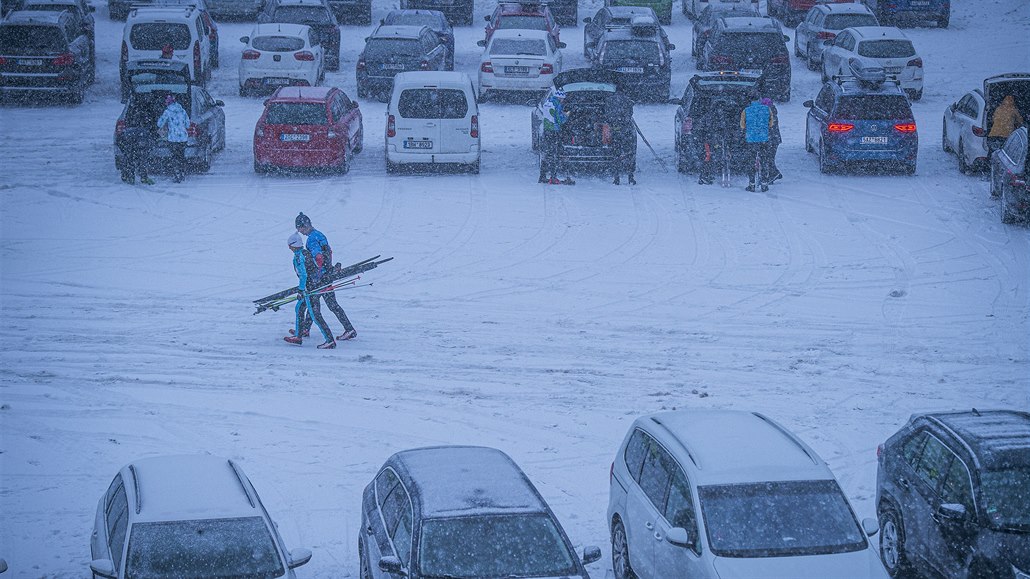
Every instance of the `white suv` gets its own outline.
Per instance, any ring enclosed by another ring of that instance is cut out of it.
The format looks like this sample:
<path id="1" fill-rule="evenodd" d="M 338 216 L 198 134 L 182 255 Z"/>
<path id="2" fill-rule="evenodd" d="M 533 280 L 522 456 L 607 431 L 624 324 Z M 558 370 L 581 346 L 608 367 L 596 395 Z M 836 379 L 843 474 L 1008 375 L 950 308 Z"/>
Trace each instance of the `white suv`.
<path id="1" fill-rule="evenodd" d="M 187 63 L 193 84 L 205 85 L 214 65 L 211 43 L 209 39 L 210 32 L 200 10 L 192 6 L 172 6 L 163 7 L 145 7 L 132 9 L 124 26 L 120 60 L 120 68 L 124 100 L 127 95 L 126 67 L 132 61 L 158 59 L 164 57 Z"/>
<path id="2" fill-rule="evenodd" d="M 611 468 L 608 516 L 612 540 L 612 560 L 616 579 L 662 579 L 674 577 L 715 578 L 888 577 L 868 537 L 878 532 L 877 522 L 872 517 L 860 523 L 826 463 L 810 448 L 782 426 L 761 414 L 741 411 L 689 410 L 649 415 L 636 419 L 619 449 Z"/>
<path id="3" fill-rule="evenodd" d="M 851 74 L 853 67 L 852 60 L 856 60 L 864 67 L 882 67 L 887 75 L 895 76 L 903 89 L 911 100 L 920 100 L 922 96 L 924 75 L 923 60 L 917 53 L 912 43 L 901 30 L 895 27 L 875 26 L 859 26 L 845 29 L 838 33 L 831 43 L 826 46 L 822 53 L 822 77 L 824 83 L 836 75 L 846 76 Z"/>

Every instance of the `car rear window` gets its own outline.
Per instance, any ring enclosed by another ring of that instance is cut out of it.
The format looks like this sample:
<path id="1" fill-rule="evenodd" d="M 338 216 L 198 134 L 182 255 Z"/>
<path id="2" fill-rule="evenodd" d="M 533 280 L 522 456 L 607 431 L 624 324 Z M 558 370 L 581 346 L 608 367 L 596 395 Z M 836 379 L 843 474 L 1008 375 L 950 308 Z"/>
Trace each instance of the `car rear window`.
<path id="1" fill-rule="evenodd" d="M 386 19 L 385 24 L 390 25 L 402 25 L 425 26 L 432 28 L 439 29 L 443 28 L 438 18 L 431 14 L 424 14 L 402 13 L 400 14 L 391 14 Z"/>
<path id="2" fill-rule="evenodd" d="M 616 41 L 607 42 L 604 47 L 604 57 L 607 59 L 626 59 L 657 60 L 659 57 L 659 51 L 658 44 L 654 42 L 630 40 Z"/>
<path id="3" fill-rule="evenodd" d="M 304 24 L 331 24 L 332 20 L 327 10 L 318 6 L 281 6 L 275 10 L 274 16 L 273 20 L 278 22 Z"/>
<path id="4" fill-rule="evenodd" d="M 190 28 L 187 24 L 179 23 L 138 23 L 133 25 L 130 34 L 130 43 L 133 48 L 140 50 L 160 51 L 166 44 L 170 44 L 174 50 L 186 50 L 190 48 L 191 40 Z"/>
<path id="5" fill-rule="evenodd" d="M 286 36 L 263 36 L 252 39 L 252 44 L 253 48 L 260 51 L 275 52 L 291 52 L 300 50 L 304 47 L 305 41 L 301 38 Z"/>
<path id="6" fill-rule="evenodd" d="M 461 119 L 467 115 L 469 106 L 464 91 L 456 89 L 419 88 L 403 90 L 398 100 L 398 111 L 401 117 L 413 119 Z"/>
<path id="7" fill-rule="evenodd" d="M 278 103 L 274 102 L 269 104 L 268 112 L 265 118 L 265 123 L 275 125 L 318 125 L 327 123 L 327 116 L 325 104 L 319 103 Z"/>
<path id="8" fill-rule="evenodd" d="M 547 24 L 545 18 L 541 16 L 521 15 L 502 16 L 499 20 L 498 28 L 503 29 L 520 29 L 543 30 L 547 30 Z"/>
<path id="9" fill-rule="evenodd" d="M 780 33 L 727 33 L 722 36 L 715 48 L 715 52 L 719 54 L 726 54 L 735 60 L 750 57 L 760 60 L 765 60 L 784 53 L 786 49 Z"/>
<path id="10" fill-rule="evenodd" d="M 878 22 L 874 16 L 870 14 L 831 14 L 826 17 L 824 23 L 824 28 L 831 30 L 841 30 L 852 27 L 869 26 L 877 26 Z"/>
<path id="11" fill-rule="evenodd" d="M 26 4 L 21 7 L 21 10 L 42 11 L 60 12 L 61 11 L 78 12 L 75 6 L 63 4 L 48 4 Z"/>
<path id="12" fill-rule="evenodd" d="M 416 57 L 422 55 L 421 45 L 418 39 L 398 39 L 388 38 L 386 39 L 370 39 L 366 45 L 365 52 L 365 58 L 374 60 L 381 59 L 391 56 Z"/>
<path id="13" fill-rule="evenodd" d="M 52 26 L 11 25 L 7 26 L 0 26 L 0 52 L 9 55 L 41 55 L 62 52 L 67 49 L 67 41 L 59 28 Z"/>
<path id="14" fill-rule="evenodd" d="M 913 118 L 909 102 L 904 95 L 856 95 L 842 97 L 839 102 L 834 116 L 839 119 L 860 120 L 890 120 L 909 119 Z"/>
<path id="15" fill-rule="evenodd" d="M 867 41 L 861 42 L 858 46 L 858 55 L 871 58 L 902 58 L 911 57 L 915 55 L 914 47 L 909 40 L 883 40 Z"/>
<path id="16" fill-rule="evenodd" d="M 491 44 L 490 55 L 542 55 L 546 54 L 546 48 L 544 40 L 540 39 L 535 40 L 529 39 L 497 39 Z"/>

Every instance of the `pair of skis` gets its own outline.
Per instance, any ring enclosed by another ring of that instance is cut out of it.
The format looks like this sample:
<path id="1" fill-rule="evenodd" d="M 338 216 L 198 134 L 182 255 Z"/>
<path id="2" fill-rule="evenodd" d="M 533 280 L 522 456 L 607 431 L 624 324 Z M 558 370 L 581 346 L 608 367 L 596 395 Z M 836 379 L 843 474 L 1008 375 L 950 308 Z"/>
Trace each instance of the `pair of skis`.
<path id="1" fill-rule="evenodd" d="M 381 254 L 342 268 L 339 262 L 322 276 L 322 285 L 306 292 L 297 287 L 290 288 L 253 301 L 256 306 L 255 315 L 269 309 L 276 312 L 281 307 L 307 297 L 315 296 L 350 287 L 356 287 L 361 274 L 393 259 L 393 256 L 380 260 Z"/>

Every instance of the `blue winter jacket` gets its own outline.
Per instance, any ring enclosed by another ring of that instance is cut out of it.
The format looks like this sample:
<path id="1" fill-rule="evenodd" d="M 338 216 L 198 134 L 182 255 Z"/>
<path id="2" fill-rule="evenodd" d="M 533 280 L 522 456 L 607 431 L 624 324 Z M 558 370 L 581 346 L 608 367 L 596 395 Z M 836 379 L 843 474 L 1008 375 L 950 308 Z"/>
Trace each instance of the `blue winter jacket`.
<path id="1" fill-rule="evenodd" d="M 167 126 L 168 133 L 166 139 L 170 143 L 184 143 L 188 141 L 188 129 L 190 122 L 189 116 L 181 105 L 176 101 L 169 104 L 157 121 L 157 125 L 160 129 Z"/>
<path id="2" fill-rule="evenodd" d="M 543 122 L 543 126 L 546 131 L 560 131 L 561 127 L 567 121 L 567 116 L 562 106 L 561 99 L 551 96 L 545 104 L 543 109 L 544 115 Z"/>
<path id="3" fill-rule="evenodd" d="M 298 288 L 301 290 L 306 292 L 308 289 L 308 276 L 306 259 L 303 248 L 295 248 L 293 258 L 293 266 L 299 279 Z"/>
<path id="4" fill-rule="evenodd" d="M 769 141 L 770 135 L 770 129 L 773 123 L 773 119 L 769 107 L 757 101 L 755 101 L 742 111 L 740 123 L 741 128 L 745 130 L 745 139 L 747 143 L 765 143 Z"/>
<path id="5" fill-rule="evenodd" d="M 310 253 L 317 267 L 318 279 L 332 266 L 332 252 L 327 239 L 323 233 L 316 229 L 312 229 L 307 238 L 305 247 Z"/>

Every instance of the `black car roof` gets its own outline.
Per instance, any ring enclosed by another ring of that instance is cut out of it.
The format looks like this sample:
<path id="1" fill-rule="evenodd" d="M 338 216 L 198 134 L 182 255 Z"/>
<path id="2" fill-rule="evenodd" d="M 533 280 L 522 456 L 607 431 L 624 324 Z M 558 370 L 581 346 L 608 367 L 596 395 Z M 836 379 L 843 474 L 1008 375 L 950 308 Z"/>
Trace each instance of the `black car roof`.
<path id="1" fill-rule="evenodd" d="M 656 34 L 639 34 L 635 32 L 629 27 L 623 27 L 606 30 L 603 35 L 604 40 L 637 40 L 649 42 L 659 43 L 660 35 Z"/>
<path id="2" fill-rule="evenodd" d="M 425 30 L 429 28 L 427 26 L 405 25 L 380 25 L 373 33 L 369 39 L 399 38 L 402 39 L 419 39 L 424 29 Z"/>
<path id="3" fill-rule="evenodd" d="M 973 454 L 988 470 L 1016 466 L 1030 466 L 1030 413 L 1007 410 L 988 410 L 980 411 L 975 410 L 927 414 L 926 417 L 943 425 L 964 442 Z"/>
<path id="4" fill-rule="evenodd" d="M 878 84 L 863 83 L 855 79 L 842 78 L 837 82 L 831 80 L 829 82 L 838 88 L 838 92 L 845 96 L 858 96 L 881 95 L 886 96 L 905 95 L 904 91 L 896 81 L 890 79 Z"/>
<path id="5" fill-rule="evenodd" d="M 725 30 L 731 32 L 782 32 L 778 24 L 772 18 L 766 17 L 761 17 L 734 16 L 720 18 Z"/>
<path id="6" fill-rule="evenodd" d="M 12 12 L 0 23 L 7 24 L 55 25 L 61 25 L 61 18 L 68 18 L 63 11 L 45 11 L 21 10 Z"/>
<path id="7" fill-rule="evenodd" d="M 28 0 L 23 3 L 23 5 L 54 5 L 74 7 L 78 8 L 80 5 L 78 0 Z"/>

